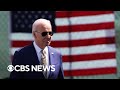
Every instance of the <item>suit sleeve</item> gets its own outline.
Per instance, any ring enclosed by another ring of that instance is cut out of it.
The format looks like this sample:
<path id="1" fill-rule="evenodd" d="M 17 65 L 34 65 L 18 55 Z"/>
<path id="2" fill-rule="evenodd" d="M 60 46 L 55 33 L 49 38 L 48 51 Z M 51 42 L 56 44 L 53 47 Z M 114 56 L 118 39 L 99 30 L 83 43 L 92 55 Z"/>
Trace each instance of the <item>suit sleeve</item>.
<path id="1" fill-rule="evenodd" d="M 17 51 L 16 51 L 13 57 L 12 64 L 14 66 L 18 65 L 22 65 L 21 60 L 22 62 L 22 55 Z M 14 72 L 13 70 L 10 74 L 10 79 L 19 79 L 23 77 L 23 73 L 22 72 L 18 72 L 14 70 Z"/>

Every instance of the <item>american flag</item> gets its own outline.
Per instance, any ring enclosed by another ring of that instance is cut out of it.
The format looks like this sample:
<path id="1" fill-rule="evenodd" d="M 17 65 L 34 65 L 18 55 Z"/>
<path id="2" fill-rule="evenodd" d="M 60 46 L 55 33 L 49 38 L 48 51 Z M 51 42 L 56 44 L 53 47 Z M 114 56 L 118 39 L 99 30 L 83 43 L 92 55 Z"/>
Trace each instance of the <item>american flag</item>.
<path id="1" fill-rule="evenodd" d="M 115 35 L 115 27 L 114 25 L 115 21 L 114 16 L 114 12 L 112 11 L 11 11 L 11 32 L 12 30 L 11 37 L 11 54 L 13 55 L 15 51 L 16 50 L 29 44 L 33 41 L 33 38 L 31 32 L 31 26 L 34 21 L 38 18 L 44 18 L 49 19 L 52 23 L 55 34 L 53 35 L 52 40 L 51 46 L 59 50 L 62 54 L 64 74 L 66 76 L 86 76 L 90 75 L 111 74 L 115 74 L 117 70 L 116 56 Z"/>

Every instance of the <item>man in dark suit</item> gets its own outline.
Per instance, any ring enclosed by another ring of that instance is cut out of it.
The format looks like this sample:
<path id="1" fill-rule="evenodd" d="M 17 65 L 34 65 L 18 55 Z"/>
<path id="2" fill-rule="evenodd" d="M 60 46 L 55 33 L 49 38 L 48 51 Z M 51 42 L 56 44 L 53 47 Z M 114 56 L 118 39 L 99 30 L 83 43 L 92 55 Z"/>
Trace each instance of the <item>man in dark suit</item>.
<path id="1" fill-rule="evenodd" d="M 53 36 L 52 27 L 50 21 L 45 19 L 39 19 L 35 21 L 32 26 L 32 34 L 34 38 L 34 42 L 30 45 L 26 46 L 21 49 L 17 50 L 14 54 L 13 60 L 12 61 L 12 65 L 14 66 L 18 65 L 22 65 L 24 66 L 28 65 L 30 66 L 29 69 L 33 64 L 33 66 L 38 65 L 43 65 L 42 62 L 43 62 L 41 58 L 43 57 L 42 52 L 40 51 L 45 51 L 46 53 L 44 55 L 46 61 L 44 62 L 46 62 L 46 66 L 49 66 L 54 65 L 54 67 L 53 67 L 48 70 L 47 69 L 46 77 L 43 72 L 41 72 L 45 70 L 39 71 L 30 71 L 32 70 L 24 71 L 17 71 L 19 72 L 15 71 L 15 70 L 10 73 L 10 79 L 64 79 L 64 76 L 62 62 L 62 57 L 61 53 L 57 50 L 50 46 L 51 40 L 52 34 Z M 51 70 L 54 69 L 54 71 Z"/>

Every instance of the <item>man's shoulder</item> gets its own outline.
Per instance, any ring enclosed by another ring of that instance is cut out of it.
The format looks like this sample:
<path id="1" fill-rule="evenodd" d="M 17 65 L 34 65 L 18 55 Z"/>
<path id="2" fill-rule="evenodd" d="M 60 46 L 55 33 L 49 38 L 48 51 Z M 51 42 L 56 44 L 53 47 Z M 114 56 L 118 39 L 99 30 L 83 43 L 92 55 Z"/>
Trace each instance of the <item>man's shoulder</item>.
<path id="1" fill-rule="evenodd" d="M 18 49 L 18 50 L 15 51 L 19 52 L 23 52 L 28 51 L 31 47 L 32 49 L 32 44 L 28 45 L 27 45 L 23 47 Z"/>
<path id="2" fill-rule="evenodd" d="M 60 50 L 58 50 L 58 49 L 51 46 L 48 46 L 48 48 L 49 48 L 56 53 L 61 54 Z"/>

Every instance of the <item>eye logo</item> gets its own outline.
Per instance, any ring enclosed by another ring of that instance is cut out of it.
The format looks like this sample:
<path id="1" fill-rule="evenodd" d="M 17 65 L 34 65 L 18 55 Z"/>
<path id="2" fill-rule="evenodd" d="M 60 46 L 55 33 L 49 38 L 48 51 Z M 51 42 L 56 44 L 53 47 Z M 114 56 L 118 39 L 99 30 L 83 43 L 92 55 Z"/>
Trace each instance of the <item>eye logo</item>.
<path id="1" fill-rule="evenodd" d="M 10 73 L 11 72 L 14 70 L 14 66 L 12 65 L 8 65 L 7 69 Z"/>

